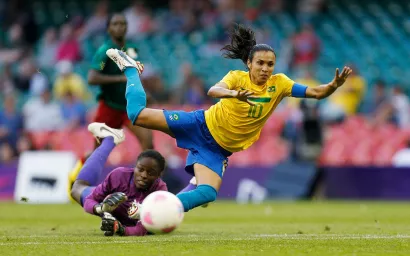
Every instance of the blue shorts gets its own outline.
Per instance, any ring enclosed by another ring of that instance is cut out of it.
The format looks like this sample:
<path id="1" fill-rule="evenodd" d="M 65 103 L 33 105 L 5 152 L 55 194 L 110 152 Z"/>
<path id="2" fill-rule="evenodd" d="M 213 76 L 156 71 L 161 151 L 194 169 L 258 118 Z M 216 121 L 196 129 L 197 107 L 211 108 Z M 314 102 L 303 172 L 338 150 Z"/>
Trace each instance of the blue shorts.
<path id="1" fill-rule="evenodd" d="M 190 150 L 187 157 L 185 170 L 192 175 L 194 175 L 193 165 L 196 163 L 201 164 L 209 168 L 219 175 L 221 179 L 228 163 L 228 158 L 232 153 L 222 148 L 214 139 L 210 133 L 205 121 L 204 109 L 191 112 L 179 111 L 170 111 L 164 110 L 164 114 L 168 125 L 170 129 L 175 136 L 178 147 Z"/>

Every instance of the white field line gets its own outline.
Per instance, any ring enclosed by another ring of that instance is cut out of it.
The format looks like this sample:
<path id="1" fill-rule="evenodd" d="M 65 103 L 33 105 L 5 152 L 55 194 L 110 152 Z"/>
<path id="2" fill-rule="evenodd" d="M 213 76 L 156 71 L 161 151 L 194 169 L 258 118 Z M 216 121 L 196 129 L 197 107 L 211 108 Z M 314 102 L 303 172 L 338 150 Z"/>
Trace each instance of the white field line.
<path id="1" fill-rule="evenodd" d="M 167 236 L 149 237 L 154 239 L 142 240 L 138 239 L 128 240 L 104 240 L 103 236 L 100 241 L 50 241 L 22 242 L 15 241 L 5 242 L 0 242 L 0 246 L 18 246 L 25 245 L 23 246 L 38 245 L 91 245 L 95 244 L 99 245 L 110 244 L 128 244 L 149 243 L 161 241 L 162 242 L 176 242 L 175 238 L 184 238 L 183 241 L 186 242 L 215 241 L 247 241 L 263 239 L 278 239 L 301 240 L 370 240 L 397 239 L 410 239 L 410 235 L 391 235 L 351 234 L 279 234 L 261 234 L 247 237 L 219 238 L 205 238 L 200 236 L 190 235 L 178 235 L 166 237 Z M 12 238 L 37 238 L 40 236 L 15 236 Z M 41 236 L 49 238 L 54 237 L 63 238 L 63 236 Z M 4 239 L 6 237 L 0 237 Z"/>

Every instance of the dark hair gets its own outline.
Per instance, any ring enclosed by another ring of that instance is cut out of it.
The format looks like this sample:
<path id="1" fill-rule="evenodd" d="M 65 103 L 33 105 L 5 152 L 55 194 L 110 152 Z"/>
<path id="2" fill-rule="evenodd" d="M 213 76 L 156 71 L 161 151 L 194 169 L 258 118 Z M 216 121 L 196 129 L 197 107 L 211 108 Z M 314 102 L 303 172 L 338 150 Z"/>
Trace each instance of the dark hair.
<path id="1" fill-rule="evenodd" d="M 164 171 L 166 162 L 164 158 L 158 151 L 154 150 L 145 150 L 138 156 L 137 161 L 141 160 L 143 158 L 150 158 L 154 159 L 157 163 L 162 172 Z"/>
<path id="2" fill-rule="evenodd" d="M 241 59 L 246 66 L 248 59 L 252 61 L 255 52 L 260 51 L 270 51 L 275 53 L 272 47 L 266 44 L 256 44 L 256 41 L 254 32 L 252 29 L 241 24 L 235 24 L 229 33 L 229 36 L 231 40 L 230 44 L 224 46 L 221 50 L 225 50 L 222 56 L 229 59 Z"/>
<path id="3" fill-rule="evenodd" d="M 110 14 L 106 22 L 106 29 L 108 29 L 110 25 L 110 23 L 113 17 L 117 15 L 123 16 L 125 19 L 125 15 L 123 13 L 117 12 L 115 13 Z M 126 21 L 127 23 L 127 20 Z"/>

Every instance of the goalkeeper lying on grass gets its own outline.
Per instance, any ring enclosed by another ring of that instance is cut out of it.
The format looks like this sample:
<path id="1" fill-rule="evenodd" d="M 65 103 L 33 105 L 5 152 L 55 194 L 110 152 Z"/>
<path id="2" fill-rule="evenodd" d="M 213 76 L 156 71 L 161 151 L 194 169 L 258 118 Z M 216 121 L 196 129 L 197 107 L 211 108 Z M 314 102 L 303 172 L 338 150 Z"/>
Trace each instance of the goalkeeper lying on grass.
<path id="1" fill-rule="evenodd" d="M 141 153 L 138 157 L 135 168 L 130 168 L 120 167 L 110 172 L 103 182 L 97 186 L 97 180 L 102 172 L 108 156 L 115 146 L 124 141 L 125 138 L 123 130 L 113 129 L 102 123 L 93 123 L 88 126 L 88 130 L 92 133 L 97 140 L 102 140 L 101 145 L 91 154 L 78 174 L 77 178 L 72 187 L 71 191 L 71 195 L 88 213 L 100 216 L 102 219 L 101 229 L 107 237 L 116 234 L 122 236 L 142 236 L 148 233 L 139 220 L 140 204 L 146 196 L 155 191 L 162 190 L 167 190 L 167 186 L 160 178 L 165 167 L 165 161 L 163 157 L 159 152 L 152 150 L 148 150 Z"/>

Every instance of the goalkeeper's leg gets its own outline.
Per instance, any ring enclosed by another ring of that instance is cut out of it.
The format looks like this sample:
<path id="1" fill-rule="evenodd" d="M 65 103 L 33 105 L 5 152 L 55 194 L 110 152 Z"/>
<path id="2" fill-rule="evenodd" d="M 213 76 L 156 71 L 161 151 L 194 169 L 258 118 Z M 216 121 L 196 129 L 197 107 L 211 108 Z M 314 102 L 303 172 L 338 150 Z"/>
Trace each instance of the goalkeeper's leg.
<path id="1" fill-rule="evenodd" d="M 99 178 L 103 170 L 109 155 L 116 145 L 122 142 L 125 138 L 124 134 L 122 130 L 113 129 L 101 123 L 91 123 L 88 128 L 98 140 L 103 139 L 101 144 L 90 156 L 86 161 L 77 178 L 72 187 L 71 194 L 72 198 L 78 203 L 82 206 L 84 200 L 92 191 L 97 184 Z"/>

